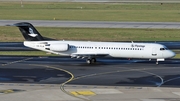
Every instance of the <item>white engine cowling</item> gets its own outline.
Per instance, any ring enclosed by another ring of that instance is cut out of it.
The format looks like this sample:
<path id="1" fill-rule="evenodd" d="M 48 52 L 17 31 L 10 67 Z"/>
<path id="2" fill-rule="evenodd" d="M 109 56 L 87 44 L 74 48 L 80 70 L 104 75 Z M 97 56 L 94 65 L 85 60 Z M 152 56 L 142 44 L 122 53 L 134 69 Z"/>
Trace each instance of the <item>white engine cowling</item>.
<path id="1" fill-rule="evenodd" d="M 45 45 L 45 49 L 53 51 L 67 51 L 69 48 L 69 44 L 63 43 L 58 43 L 56 44 L 49 44 Z"/>

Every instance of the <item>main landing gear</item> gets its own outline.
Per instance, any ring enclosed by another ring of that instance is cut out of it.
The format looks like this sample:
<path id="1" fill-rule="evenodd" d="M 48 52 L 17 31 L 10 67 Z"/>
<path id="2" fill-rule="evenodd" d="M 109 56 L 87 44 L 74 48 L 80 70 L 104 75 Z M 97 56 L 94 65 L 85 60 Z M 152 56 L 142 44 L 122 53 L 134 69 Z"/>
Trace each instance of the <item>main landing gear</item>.
<path id="1" fill-rule="evenodd" d="M 96 63 L 96 59 L 94 58 L 90 58 L 85 61 L 89 64 L 91 64 Z"/>

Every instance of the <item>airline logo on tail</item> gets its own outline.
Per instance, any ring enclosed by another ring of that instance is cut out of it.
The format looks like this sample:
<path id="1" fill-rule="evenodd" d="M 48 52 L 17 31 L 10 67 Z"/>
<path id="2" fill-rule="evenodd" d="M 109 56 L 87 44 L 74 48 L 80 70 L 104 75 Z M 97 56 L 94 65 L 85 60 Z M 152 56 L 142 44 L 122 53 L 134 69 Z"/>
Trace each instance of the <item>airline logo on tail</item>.
<path id="1" fill-rule="evenodd" d="M 39 35 L 34 33 L 32 28 L 29 28 L 29 33 L 31 33 L 27 35 L 30 35 L 28 36 L 35 37 Z"/>

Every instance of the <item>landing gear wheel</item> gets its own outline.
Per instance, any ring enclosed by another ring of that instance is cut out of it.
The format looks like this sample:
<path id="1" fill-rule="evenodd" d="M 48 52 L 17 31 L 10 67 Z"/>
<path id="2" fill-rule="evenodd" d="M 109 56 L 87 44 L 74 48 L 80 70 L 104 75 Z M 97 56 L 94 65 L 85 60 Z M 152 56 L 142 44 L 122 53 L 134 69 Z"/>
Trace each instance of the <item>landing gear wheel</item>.
<path id="1" fill-rule="evenodd" d="M 156 63 L 157 66 L 159 64 L 157 60 Z"/>
<path id="2" fill-rule="evenodd" d="M 95 57 L 94 59 L 93 57 L 91 60 L 92 63 L 95 63 L 96 61 Z"/>
<path id="3" fill-rule="evenodd" d="M 94 58 L 90 58 L 92 59 L 88 59 L 85 61 L 89 64 L 92 64 L 96 62 L 96 59 Z"/>
<path id="4" fill-rule="evenodd" d="M 91 59 L 87 59 L 86 61 L 89 65 L 90 64 L 92 63 L 91 60 Z"/>

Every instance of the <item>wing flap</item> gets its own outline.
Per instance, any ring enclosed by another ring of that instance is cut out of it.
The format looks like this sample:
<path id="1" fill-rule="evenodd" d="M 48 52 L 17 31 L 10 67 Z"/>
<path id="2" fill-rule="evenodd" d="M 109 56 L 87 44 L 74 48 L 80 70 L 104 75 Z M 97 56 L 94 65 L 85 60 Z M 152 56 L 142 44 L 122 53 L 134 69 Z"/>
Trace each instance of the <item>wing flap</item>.
<path id="1" fill-rule="evenodd" d="M 94 57 L 104 57 L 110 55 L 108 54 L 92 54 L 94 53 L 87 54 L 89 53 L 85 54 L 80 54 L 76 53 L 78 54 L 71 54 L 71 57 L 75 57 L 80 58 L 80 57 L 87 58 L 91 57 L 89 58 Z"/>

